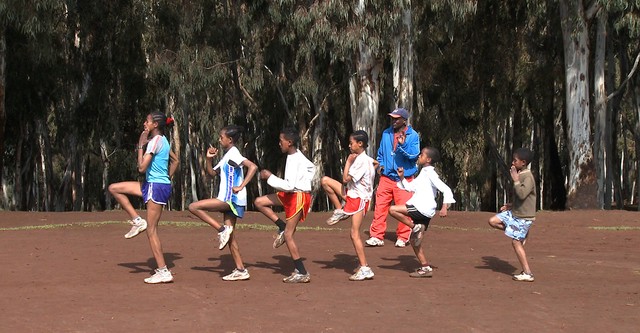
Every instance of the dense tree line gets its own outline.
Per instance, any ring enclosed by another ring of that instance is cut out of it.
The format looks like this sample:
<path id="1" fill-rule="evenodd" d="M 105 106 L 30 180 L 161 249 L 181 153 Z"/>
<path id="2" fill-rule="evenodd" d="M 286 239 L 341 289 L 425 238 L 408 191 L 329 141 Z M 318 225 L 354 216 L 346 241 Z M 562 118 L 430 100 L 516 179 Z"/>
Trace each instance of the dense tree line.
<path id="1" fill-rule="evenodd" d="M 372 138 L 368 153 L 375 156 L 379 134 L 389 124 L 386 114 L 398 106 L 412 110 L 411 125 L 421 133 L 422 143 L 442 150 L 441 173 L 458 198 L 457 210 L 495 210 L 510 197 L 507 171 L 512 149 L 522 146 L 531 147 L 537 154 L 531 166 L 538 181 L 540 209 L 637 207 L 638 203 L 640 119 L 640 4 L 636 1 L 608 0 L 512 1 L 436 0 L 424 2 L 371 0 L 335 1 L 306 1 L 126 0 L 102 1 L 6 0 L 0 3 L 0 147 L 0 209 L 53 211 L 112 209 L 114 202 L 106 190 L 109 183 L 137 178 L 134 147 L 146 114 L 157 109 L 174 117 L 177 123 L 169 138 L 182 163 L 175 177 L 172 209 L 183 209 L 192 201 L 214 195 L 217 180 L 207 178 L 203 169 L 205 148 L 217 142 L 217 130 L 230 123 L 245 126 L 242 153 L 261 167 L 282 171 L 284 160 L 276 144 L 279 129 L 295 125 L 303 138 L 301 148 L 318 167 L 318 180 L 323 174 L 338 178 L 347 152 L 347 136 L 356 129 L 366 129 Z M 269 190 L 260 181 L 251 182 L 250 198 Z M 314 210 L 327 210 L 326 198 L 316 189 Z"/>

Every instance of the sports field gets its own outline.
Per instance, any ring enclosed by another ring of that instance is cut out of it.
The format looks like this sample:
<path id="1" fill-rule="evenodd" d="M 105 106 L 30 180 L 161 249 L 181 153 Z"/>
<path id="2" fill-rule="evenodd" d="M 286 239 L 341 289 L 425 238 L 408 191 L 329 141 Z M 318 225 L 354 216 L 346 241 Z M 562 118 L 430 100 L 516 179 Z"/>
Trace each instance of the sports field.
<path id="1" fill-rule="evenodd" d="M 588 211 L 540 212 L 526 247 L 536 282 L 513 282 L 510 275 L 520 269 L 509 240 L 499 231 L 490 229 L 486 221 L 493 214 L 450 211 L 450 217 L 433 219 L 424 241 L 427 256 L 436 268 L 433 278 L 413 279 L 407 275 L 419 265 L 410 248 L 393 248 L 394 232 L 388 233 L 385 247 L 364 249 L 375 274 L 373 281 L 353 282 L 347 279 L 358 266 L 348 232 L 350 219 L 328 228 L 323 223 L 330 213 L 312 213 L 295 236 L 312 278 L 311 283 L 293 285 L 280 282 L 294 270 L 286 248 L 272 249 L 274 231 L 262 215 L 249 212 L 236 232 L 243 257 L 251 275 L 249 281 L 227 282 L 220 279 L 234 268 L 228 249 L 219 252 L 212 229 L 186 212 L 164 212 L 160 235 L 168 264 L 175 277 L 175 283 L 148 286 L 142 281 L 156 267 L 145 234 L 129 240 L 122 238 L 128 230 L 123 211 L 89 213 L 56 213 L 0 212 L 0 291 L 1 332 L 415 332 L 640 332 L 640 213 L 624 211 Z M 363 225 L 368 229 L 372 216 L 370 212 Z M 388 230 L 396 229 L 393 221 Z"/>

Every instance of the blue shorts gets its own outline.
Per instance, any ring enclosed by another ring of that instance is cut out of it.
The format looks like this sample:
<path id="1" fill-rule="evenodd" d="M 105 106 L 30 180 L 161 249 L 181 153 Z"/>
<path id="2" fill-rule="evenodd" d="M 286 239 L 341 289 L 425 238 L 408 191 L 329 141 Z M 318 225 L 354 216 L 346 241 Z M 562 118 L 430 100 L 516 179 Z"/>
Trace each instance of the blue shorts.
<path id="1" fill-rule="evenodd" d="M 229 212 L 236 216 L 236 217 L 241 218 L 243 217 L 245 210 L 245 206 L 240 206 L 230 201 L 225 202 L 228 204 L 230 208 Z"/>
<path id="2" fill-rule="evenodd" d="M 525 239 L 532 224 L 533 224 L 533 220 L 529 220 L 523 219 L 513 216 L 511 210 L 507 210 L 495 215 L 504 223 L 505 227 L 504 234 L 513 239 L 520 240 Z"/>
<path id="3" fill-rule="evenodd" d="M 164 205 L 168 203 L 171 193 L 171 184 L 153 183 L 148 183 L 146 182 L 142 184 L 141 188 L 143 200 L 145 204 L 150 200 L 157 204 Z"/>

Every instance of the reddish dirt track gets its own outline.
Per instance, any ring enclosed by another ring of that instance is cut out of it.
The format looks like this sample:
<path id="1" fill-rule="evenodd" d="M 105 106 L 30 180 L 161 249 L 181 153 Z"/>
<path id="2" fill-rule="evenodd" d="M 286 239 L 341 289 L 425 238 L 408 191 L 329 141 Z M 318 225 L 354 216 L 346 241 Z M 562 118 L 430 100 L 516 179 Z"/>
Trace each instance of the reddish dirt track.
<path id="1" fill-rule="evenodd" d="M 161 225 L 160 234 L 167 262 L 175 277 L 174 284 L 146 285 L 142 281 L 155 266 L 145 234 L 130 240 L 122 238 L 129 226 L 124 224 L 72 224 L 80 222 L 122 221 L 126 218 L 123 211 L 90 213 L 48 213 L 0 212 L 0 256 L 3 268 L 0 274 L 2 332 L 293 332 L 639 332 L 640 325 L 640 213 L 624 211 L 590 211 L 540 212 L 526 249 L 537 281 L 530 283 L 511 281 L 511 274 L 520 269 L 508 238 L 498 231 L 490 229 L 486 221 L 493 213 L 450 212 L 449 218 L 435 218 L 425 236 L 426 255 L 437 268 L 432 279 L 411 279 L 408 275 L 418 264 L 410 248 L 393 248 L 394 234 L 390 232 L 383 248 L 366 248 L 367 258 L 376 275 L 372 281 L 352 282 L 347 279 L 358 265 L 349 238 L 349 220 L 329 230 L 300 230 L 295 237 L 313 279 L 310 284 L 290 285 L 280 281 L 294 269 L 286 248 L 272 249 L 273 232 L 247 228 L 236 230 L 242 254 L 252 278 L 247 281 L 227 282 L 220 279 L 234 268 L 228 249 L 219 252 L 212 228 L 205 226 Z M 187 212 L 164 212 L 163 221 L 197 221 Z M 303 226 L 323 226 L 328 213 L 312 213 Z M 241 224 L 268 224 L 261 215 L 249 212 Z M 54 225 L 72 223 L 69 227 L 28 229 L 24 226 Z M 367 229 L 373 214 L 368 214 L 364 224 Z M 631 227 L 626 230 L 613 230 L 618 226 Z M 395 229 L 396 221 L 389 224 L 389 230 Z"/>

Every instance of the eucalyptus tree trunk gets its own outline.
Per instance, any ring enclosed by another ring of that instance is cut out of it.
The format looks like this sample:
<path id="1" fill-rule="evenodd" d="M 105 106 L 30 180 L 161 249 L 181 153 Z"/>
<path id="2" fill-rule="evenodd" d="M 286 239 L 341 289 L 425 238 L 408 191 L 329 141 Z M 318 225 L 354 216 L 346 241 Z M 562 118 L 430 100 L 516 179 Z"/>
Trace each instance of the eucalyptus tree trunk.
<path id="1" fill-rule="evenodd" d="M 0 152 L 4 153 L 6 115 L 5 104 L 6 61 L 6 42 L 5 27 L 0 24 Z M 4 193 L 4 159 L 0 157 L 0 209 L 7 207 L 6 197 L 6 193 Z"/>
<path id="2" fill-rule="evenodd" d="M 394 90 L 397 95 L 395 99 L 396 107 L 402 107 L 412 111 L 413 101 L 413 48 L 411 36 L 412 32 L 411 5 L 411 0 L 404 1 L 404 8 L 400 17 L 401 23 L 395 38 L 395 47 L 392 59 L 393 65 L 393 78 Z"/>
<path id="3" fill-rule="evenodd" d="M 369 47 L 363 41 L 359 41 L 359 51 L 355 62 L 357 71 L 356 75 L 351 77 L 349 81 L 349 87 L 351 110 L 351 117 L 353 130 L 363 130 L 368 133 L 370 142 L 367 150 L 367 154 L 375 158 L 377 149 L 378 133 L 377 134 L 378 122 L 378 108 L 380 97 L 380 84 L 379 77 L 382 70 L 382 62 L 373 55 Z"/>
<path id="4" fill-rule="evenodd" d="M 36 122 L 36 128 L 40 153 L 40 162 L 42 173 L 43 182 L 42 207 L 45 211 L 49 211 L 52 209 L 53 201 L 52 182 L 53 178 L 53 169 L 51 147 L 51 143 L 49 139 L 48 132 L 44 119 L 38 119 Z"/>
<path id="5" fill-rule="evenodd" d="M 324 167 L 326 160 L 324 156 L 325 151 L 324 146 L 324 138 L 323 136 L 325 132 L 327 108 L 326 98 L 319 102 L 319 97 L 316 93 L 312 98 L 312 102 L 316 111 L 316 117 L 314 117 L 314 124 L 309 129 L 311 132 L 311 160 L 316 167 L 316 172 L 312 181 L 313 197 L 317 197 L 318 192 L 321 188 L 320 181 L 323 175 L 325 174 Z"/>
<path id="6" fill-rule="evenodd" d="M 634 184 L 635 182 L 635 187 L 636 194 L 636 198 L 638 201 L 637 206 L 637 210 L 640 211 L 640 185 L 640 166 L 639 168 L 640 163 L 637 156 L 640 156 L 640 144 L 638 144 L 638 138 L 640 138 L 640 77 L 635 79 L 635 83 L 632 87 L 632 102 L 633 112 L 635 115 L 635 120 L 636 122 L 633 129 L 635 134 L 636 142 L 635 146 L 636 162 L 635 160 L 636 168 Z"/>
<path id="7" fill-rule="evenodd" d="M 595 111 L 594 142 L 594 152 L 597 180 L 596 184 L 597 200 L 597 208 L 611 209 L 611 186 L 607 182 L 607 174 L 611 172 L 608 170 L 606 161 L 611 159 L 610 142 L 610 132 L 609 134 L 610 127 L 607 123 L 607 111 L 608 113 L 605 82 L 605 71 L 606 37 L 607 14 L 603 9 L 597 17 L 597 32 L 595 49 L 594 68 L 594 107 Z"/>
<path id="8" fill-rule="evenodd" d="M 564 51 L 567 132 L 569 153 L 568 204 L 568 208 L 596 208 L 596 175 L 590 138 L 590 113 L 589 70 L 590 50 L 588 20 L 594 13 L 594 7 L 586 11 L 582 0 L 560 0 L 560 7 L 561 23 Z"/>
<path id="9" fill-rule="evenodd" d="M 102 173 L 102 190 L 105 197 L 105 205 L 104 210 L 112 210 L 111 199 L 112 199 L 109 190 L 108 192 L 108 187 L 110 184 L 109 180 L 110 162 L 110 157 L 109 150 L 107 142 L 104 138 L 100 138 L 100 155 L 103 166 Z"/>

